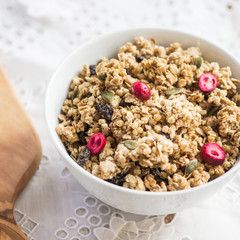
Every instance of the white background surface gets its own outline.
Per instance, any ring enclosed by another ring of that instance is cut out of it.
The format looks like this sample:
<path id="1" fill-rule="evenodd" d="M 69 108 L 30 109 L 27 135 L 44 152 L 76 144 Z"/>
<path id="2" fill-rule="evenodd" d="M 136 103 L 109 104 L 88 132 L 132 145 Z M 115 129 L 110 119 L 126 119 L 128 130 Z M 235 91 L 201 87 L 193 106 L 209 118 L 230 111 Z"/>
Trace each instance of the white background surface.
<path id="1" fill-rule="evenodd" d="M 132 27 L 168 27 L 196 34 L 221 45 L 240 58 L 240 0 L 204 0 L 200 1 L 188 0 L 118 0 L 114 1 L 108 0 L 95 1 L 81 0 L 0 0 L 0 61 L 30 115 L 42 141 L 44 157 L 38 171 L 20 196 L 16 204 L 15 213 L 17 222 L 30 239 L 40 240 L 55 239 L 97 239 L 111 239 L 125 227 L 125 233 L 117 239 L 177 239 L 186 240 L 190 239 L 203 240 L 214 239 L 223 240 L 227 239 L 238 240 L 240 235 L 240 173 L 220 192 L 206 202 L 186 211 L 177 214 L 172 224 L 166 226 L 162 222 L 164 217 L 158 217 L 154 219 L 146 219 L 144 225 L 137 222 L 141 217 L 123 213 L 124 221 L 117 217 L 113 217 L 117 210 L 105 206 L 101 208 L 101 203 L 89 195 L 70 174 L 63 164 L 48 135 L 45 123 L 43 105 L 47 84 L 56 67 L 65 56 L 80 44 L 101 34 Z M 101 227 L 110 222 L 110 229 Z M 153 228 L 161 224 L 158 232 Z"/>

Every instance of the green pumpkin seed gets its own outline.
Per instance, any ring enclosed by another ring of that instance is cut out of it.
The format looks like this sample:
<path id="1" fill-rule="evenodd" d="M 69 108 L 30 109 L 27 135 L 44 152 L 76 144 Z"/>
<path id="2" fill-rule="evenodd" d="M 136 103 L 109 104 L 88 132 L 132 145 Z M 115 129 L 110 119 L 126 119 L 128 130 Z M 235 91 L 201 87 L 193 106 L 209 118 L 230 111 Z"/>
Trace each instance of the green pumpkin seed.
<path id="1" fill-rule="evenodd" d="M 203 58 L 201 57 L 197 57 L 195 60 L 195 64 L 197 68 L 200 68 L 203 62 Z"/>
<path id="2" fill-rule="evenodd" d="M 114 96 L 113 92 L 109 91 L 104 91 L 101 95 L 104 100 L 108 102 L 111 102 L 113 100 Z"/>
<path id="3" fill-rule="evenodd" d="M 100 73 L 102 74 L 97 75 L 98 79 L 102 81 L 104 81 L 106 79 L 107 75 L 104 73 Z"/>
<path id="4" fill-rule="evenodd" d="M 164 92 L 165 94 L 170 95 L 174 95 L 179 93 L 183 91 L 185 89 L 181 88 L 172 88 L 174 89 L 167 90 Z"/>
<path id="5" fill-rule="evenodd" d="M 78 91 L 78 87 L 76 86 L 75 86 L 73 91 L 72 94 L 71 100 L 73 101 L 73 100 L 77 95 Z"/>
<path id="6" fill-rule="evenodd" d="M 130 150 L 133 150 L 137 148 L 138 147 L 138 143 L 136 141 L 132 140 L 127 140 L 121 143 L 125 144 L 123 145 L 126 147 Z"/>
<path id="7" fill-rule="evenodd" d="M 195 158 L 194 160 L 190 161 L 186 168 L 185 173 L 185 174 L 189 174 L 193 172 L 197 167 L 198 166 L 198 162 Z"/>
<path id="8" fill-rule="evenodd" d="M 220 106 L 215 106 L 211 108 L 207 114 L 207 116 L 211 116 L 220 109 Z"/>

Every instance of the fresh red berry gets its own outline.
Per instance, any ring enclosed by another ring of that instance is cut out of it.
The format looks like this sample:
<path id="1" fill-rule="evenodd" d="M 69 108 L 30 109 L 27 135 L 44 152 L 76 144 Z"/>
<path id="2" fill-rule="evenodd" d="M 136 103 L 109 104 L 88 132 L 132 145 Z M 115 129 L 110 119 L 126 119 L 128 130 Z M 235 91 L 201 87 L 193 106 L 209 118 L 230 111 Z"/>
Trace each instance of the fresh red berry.
<path id="1" fill-rule="evenodd" d="M 202 74 L 199 78 L 199 87 L 202 91 L 207 92 L 214 90 L 217 86 L 218 82 L 218 78 L 214 75 L 209 73 L 206 73 Z"/>
<path id="2" fill-rule="evenodd" d="M 139 81 L 132 83 L 132 85 L 131 90 L 134 96 L 139 99 L 142 100 L 148 100 L 151 96 L 151 91 L 149 87 L 144 83 Z"/>
<path id="3" fill-rule="evenodd" d="M 224 162 L 225 158 L 225 153 L 224 151 L 218 144 L 214 143 L 207 143 L 203 145 L 200 152 L 200 155 L 203 161 L 210 164 L 214 166 L 220 165 Z"/>
<path id="4" fill-rule="evenodd" d="M 89 142 L 87 143 L 87 147 L 90 151 L 92 155 L 96 155 L 100 153 L 105 146 L 106 142 L 106 139 L 104 135 L 100 133 L 95 133 L 89 138 Z"/>

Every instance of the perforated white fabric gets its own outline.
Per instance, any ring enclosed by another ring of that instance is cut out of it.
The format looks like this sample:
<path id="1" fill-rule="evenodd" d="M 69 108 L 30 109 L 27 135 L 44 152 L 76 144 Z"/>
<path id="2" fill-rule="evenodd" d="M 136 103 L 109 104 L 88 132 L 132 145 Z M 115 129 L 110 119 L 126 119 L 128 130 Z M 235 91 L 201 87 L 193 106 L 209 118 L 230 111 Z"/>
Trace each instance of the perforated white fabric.
<path id="1" fill-rule="evenodd" d="M 72 176 L 65 166 L 50 140 L 45 123 L 43 105 L 47 84 L 56 67 L 69 52 L 82 43 L 101 34 L 132 27 L 169 27 L 197 34 L 221 45 L 240 58 L 240 0 L 204 0 L 200 1 L 188 0 L 103 0 L 99 1 L 69 0 L 9 0 L 0 2 L 0 62 L 9 77 L 32 119 L 42 141 L 44 155 L 40 167 L 17 201 L 15 209 L 15 217 L 18 224 L 31 240 L 64 239 L 68 240 L 91 239 L 106 240 L 110 239 L 161 240 L 203 240 L 214 239 L 223 240 L 227 239 L 238 240 L 240 235 L 240 173 L 222 191 L 208 201 L 193 208 L 174 215 L 172 223 L 165 224 L 164 216 L 139 216 L 122 212 L 108 206 L 91 196 Z"/>

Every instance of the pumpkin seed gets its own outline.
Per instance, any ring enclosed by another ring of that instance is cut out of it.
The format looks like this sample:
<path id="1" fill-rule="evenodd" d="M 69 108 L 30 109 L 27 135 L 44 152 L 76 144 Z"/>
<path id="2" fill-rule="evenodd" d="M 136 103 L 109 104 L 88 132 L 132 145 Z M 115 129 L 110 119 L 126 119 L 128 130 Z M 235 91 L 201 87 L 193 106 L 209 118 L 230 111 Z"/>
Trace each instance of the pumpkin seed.
<path id="1" fill-rule="evenodd" d="M 195 158 L 194 160 L 190 161 L 185 170 L 185 174 L 189 174 L 193 172 L 197 167 L 198 166 L 198 162 Z"/>
<path id="2" fill-rule="evenodd" d="M 104 91 L 101 95 L 104 100 L 108 102 L 111 102 L 113 100 L 114 96 L 113 92 L 109 91 Z"/>
<path id="3" fill-rule="evenodd" d="M 125 144 L 123 145 L 126 147 L 130 150 L 133 150 L 137 148 L 138 144 L 136 141 L 132 140 L 127 140 L 121 143 Z"/>
<path id="4" fill-rule="evenodd" d="M 172 88 L 174 89 L 167 90 L 164 92 L 165 94 L 170 95 L 174 95 L 179 93 L 183 91 L 185 89 L 181 88 Z"/>
<path id="5" fill-rule="evenodd" d="M 200 68 L 203 62 L 203 58 L 201 57 L 197 57 L 195 60 L 195 64 L 197 68 Z"/>
<path id="6" fill-rule="evenodd" d="M 215 114 L 213 113 L 216 113 L 220 108 L 220 106 L 215 106 L 211 108 L 207 114 L 207 116 L 211 116 Z"/>
<path id="7" fill-rule="evenodd" d="M 106 79 L 107 75 L 104 73 L 100 73 L 102 74 L 97 75 L 98 79 L 102 81 L 104 81 Z"/>

